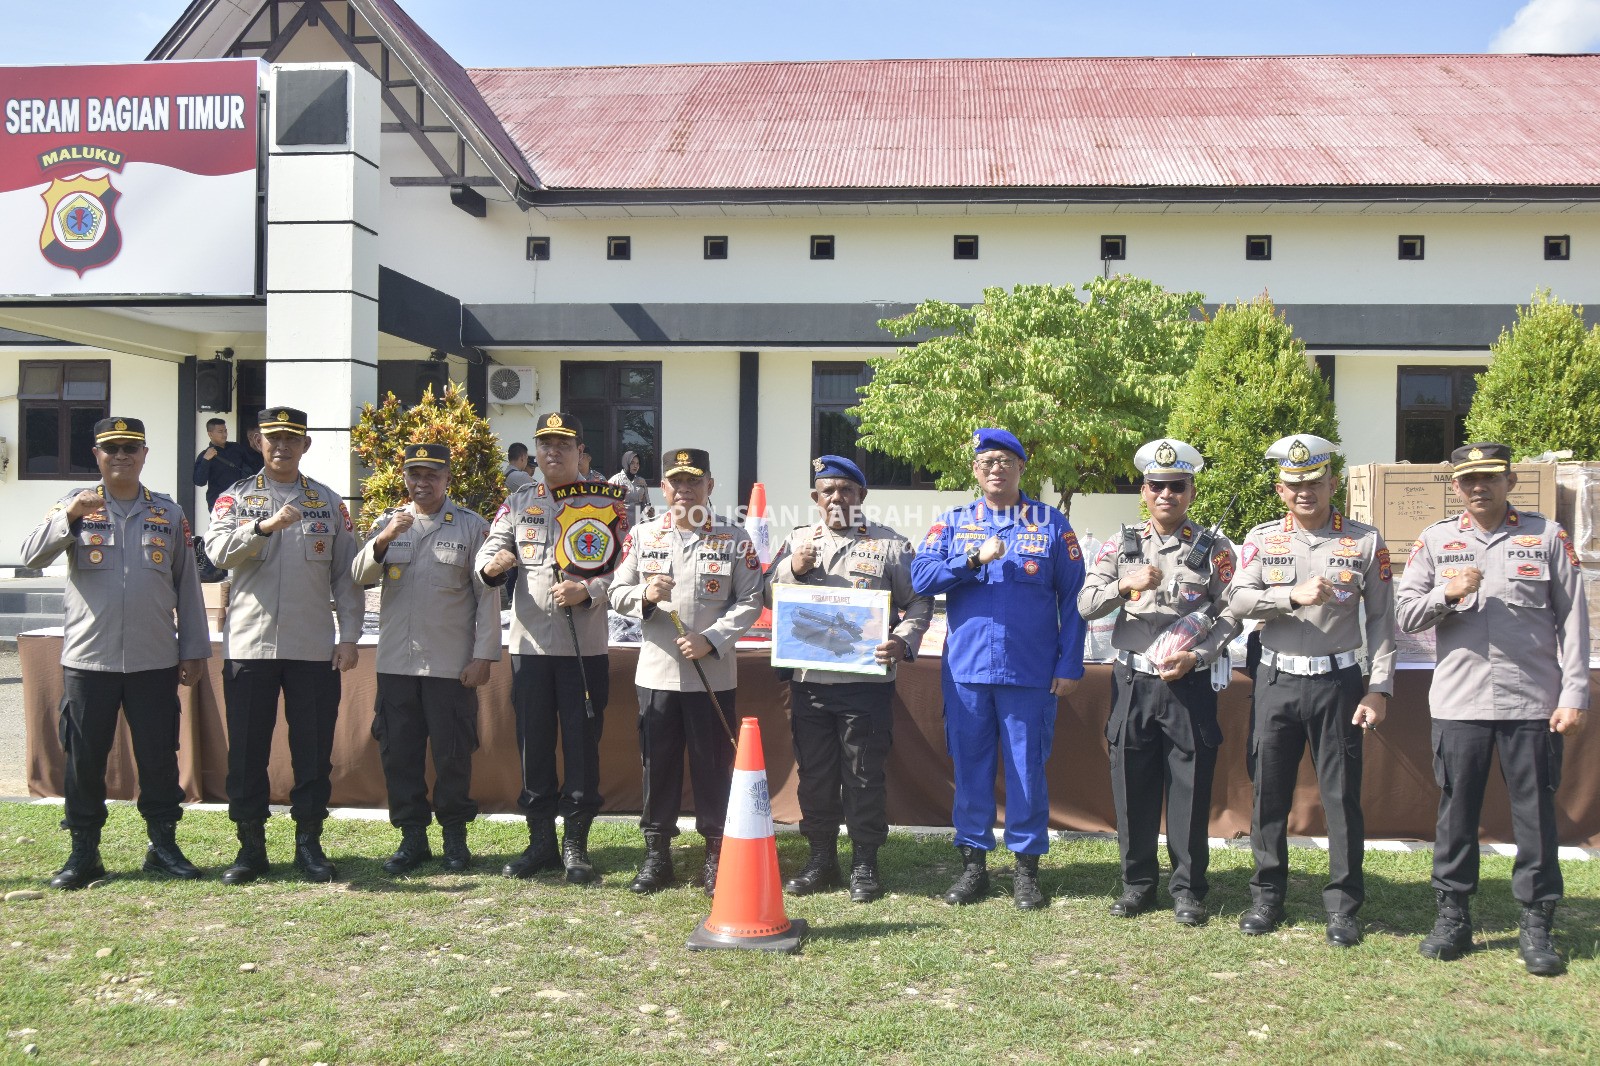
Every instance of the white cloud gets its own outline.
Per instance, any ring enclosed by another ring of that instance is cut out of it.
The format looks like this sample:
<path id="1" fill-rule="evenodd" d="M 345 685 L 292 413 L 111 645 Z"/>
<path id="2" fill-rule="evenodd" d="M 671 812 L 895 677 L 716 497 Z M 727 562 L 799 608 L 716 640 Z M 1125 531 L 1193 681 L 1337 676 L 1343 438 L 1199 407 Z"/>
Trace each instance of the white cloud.
<path id="1" fill-rule="evenodd" d="M 1543 53 L 1571 53 L 1593 51 L 1600 47 L 1600 0 L 1529 0 L 1515 15 L 1510 25 L 1500 31 L 1490 46 L 1492 52 Z"/>

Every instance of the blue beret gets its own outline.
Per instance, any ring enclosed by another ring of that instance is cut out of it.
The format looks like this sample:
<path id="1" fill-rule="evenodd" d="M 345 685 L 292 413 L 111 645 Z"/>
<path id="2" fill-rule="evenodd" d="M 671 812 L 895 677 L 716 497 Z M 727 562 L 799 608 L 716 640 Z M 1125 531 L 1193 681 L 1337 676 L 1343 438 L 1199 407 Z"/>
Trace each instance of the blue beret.
<path id="1" fill-rule="evenodd" d="M 812 460 L 813 481 L 823 478 L 841 478 L 855 482 L 865 487 L 866 479 L 860 468 L 849 459 L 836 455 L 822 455 Z"/>
<path id="2" fill-rule="evenodd" d="M 980 428 L 973 433 L 973 447 L 975 455 L 987 451 L 998 449 L 1010 451 L 1025 463 L 1028 457 L 1020 441 L 1007 430 L 995 428 Z"/>

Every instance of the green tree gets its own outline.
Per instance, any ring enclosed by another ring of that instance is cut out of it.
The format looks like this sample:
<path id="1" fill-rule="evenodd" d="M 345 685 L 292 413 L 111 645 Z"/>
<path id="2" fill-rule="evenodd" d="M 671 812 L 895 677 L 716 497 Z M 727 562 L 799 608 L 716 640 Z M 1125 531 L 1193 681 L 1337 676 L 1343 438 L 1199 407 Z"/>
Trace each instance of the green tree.
<path id="1" fill-rule="evenodd" d="M 1469 440 L 1506 443 L 1518 459 L 1552 450 L 1571 449 L 1576 460 L 1600 460 L 1600 324 L 1586 330 L 1582 307 L 1565 303 L 1543 288 L 1535 292 L 1528 306 L 1517 308 L 1517 322 L 1491 345 L 1493 361 L 1481 376 L 1465 426 Z"/>
<path id="2" fill-rule="evenodd" d="M 1087 283 L 1082 300 L 1072 285 L 1020 285 L 1009 292 L 997 287 L 985 289 L 982 303 L 968 308 L 937 300 L 924 301 L 911 313 L 879 324 L 898 338 L 924 332 L 937 335 L 872 363 L 874 376 L 852 413 L 859 418 L 862 446 L 913 463 L 935 474 L 940 488 L 972 487 L 970 440 L 974 429 L 999 426 L 1015 433 L 1030 455 L 1022 487 L 1036 497 L 1045 477 L 1053 483 L 1065 512 L 1075 492 L 1109 490 L 1116 475 L 1132 475 L 1131 457 L 1139 444 L 1160 432 L 1183 372 L 1198 347 L 1202 325 L 1194 313 L 1203 300 L 1199 293 L 1170 293 L 1149 280 L 1120 275 Z"/>
<path id="3" fill-rule="evenodd" d="M 403 407 L 392 392 L 387 394 L 380 405 L 366 404 L 352 433 L 352 447 L 361 464 L 374 471 L 363 483 L 363 503 L 355 524 L 364 535 L 383 512 L 399 506 L 408 499 L 402 476 L 403 448 L 410 443 L 441 443 L 449 445 L 452 453 L 450 498 L 491 519 L 506 495 L 498 438 L 466 398 L 465 391 L 452 383 L 446 387 L 443 398 L 436 398 L 430 385 L 417 406 Z"/>
<path id="4" fill-rule="evenodd" d="M 1304 346 L 1266 295 L 1249 302 L 1220 308 L 1206 327 L 1199 353 L 1188 373 L 1167 425 L 1165 433 L 1194 445 L 1207 462 L 1197 479 L 1197 498 L 1190 514 L 1208 525 L 1216 520 L 1234 493 L 1239 497 L 1223 528 L 1236 543 L 1254 525 L 1280 516 L 1284 510 L 1273 489 L 1276 477 L 1263 458 L 1267 448 L 1279 438 L 1297 432 L 1339 441 L 1337 418 L 1327 383 L 1307 360 Z"/>

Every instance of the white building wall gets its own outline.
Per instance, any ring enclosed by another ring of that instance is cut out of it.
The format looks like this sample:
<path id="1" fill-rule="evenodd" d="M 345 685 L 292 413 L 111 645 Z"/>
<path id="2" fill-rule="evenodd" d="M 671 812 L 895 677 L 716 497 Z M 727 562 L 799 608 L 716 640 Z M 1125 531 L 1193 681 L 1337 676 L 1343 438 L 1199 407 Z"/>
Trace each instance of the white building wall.
<path id="1" fill-rule="evenodd" d="M 1367 352 L 1337 355 L 1335 359 L 1335 405 L 1341 431 L 1344 457 L 1349 465 L 1394 461 L 1398 449 L 1397 368 L 1403 366 L 1487 366 L 1490 361 L 1487 352 L 1430 352 Z"/>

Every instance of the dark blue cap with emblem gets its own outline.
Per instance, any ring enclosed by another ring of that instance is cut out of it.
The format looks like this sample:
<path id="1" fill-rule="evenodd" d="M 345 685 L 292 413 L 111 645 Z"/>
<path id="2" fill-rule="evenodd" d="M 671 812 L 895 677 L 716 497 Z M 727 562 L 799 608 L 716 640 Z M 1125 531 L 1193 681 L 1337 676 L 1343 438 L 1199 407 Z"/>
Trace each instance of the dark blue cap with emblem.
<path id="1" fill-rule="evenodd" d="M 827 478 L 835 478 L 849 480 L 866 487 L 866 479 L 860 468 L 852 461 L 844 457 L 830 454 L 817 457 L 812 462 L 813 482 Z"/>
<path id="2" fill-rule="evenodd" d="M 992 450 L 1003 450 L 1011 452 L 1024 462 L 1028 460 L 1023 446 L 1016 436 L 1007 430 L 996 428 L 980 428 L 973 433 L 973 447 L 975 455 Z"/>

